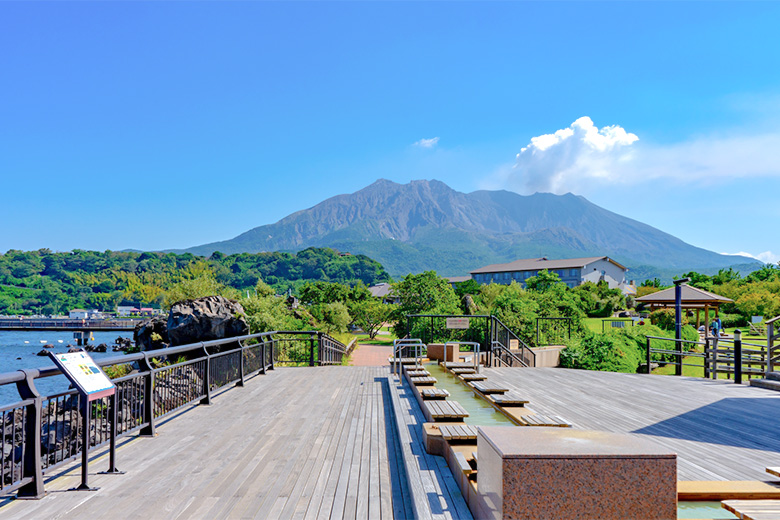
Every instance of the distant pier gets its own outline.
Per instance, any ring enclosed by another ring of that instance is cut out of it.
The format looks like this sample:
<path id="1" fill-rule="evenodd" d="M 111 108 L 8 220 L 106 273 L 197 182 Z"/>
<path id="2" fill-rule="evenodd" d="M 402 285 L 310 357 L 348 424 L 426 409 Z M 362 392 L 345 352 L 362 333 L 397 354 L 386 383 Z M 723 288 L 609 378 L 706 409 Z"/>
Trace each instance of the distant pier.
<path id="1" fill-rule="evenodd" d="M 50 319 L 17 317 L 13 318 L 8 317 L 0 318 L 0 331 L 83 331 L 87 332 L 110 331 L 131 331 L 139 323 L 144 319 L 106 319 L 96 320 L 86 319 L 54 318 Z"/>

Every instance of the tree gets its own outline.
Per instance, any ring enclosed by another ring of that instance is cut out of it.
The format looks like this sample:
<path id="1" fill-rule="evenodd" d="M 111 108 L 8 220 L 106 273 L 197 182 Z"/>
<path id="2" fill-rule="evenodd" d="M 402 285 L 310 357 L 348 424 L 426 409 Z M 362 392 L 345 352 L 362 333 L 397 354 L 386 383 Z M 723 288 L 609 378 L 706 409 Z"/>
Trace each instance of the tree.
<path id="1" fill-rule="evenodd" d="M 545 269 L 540 271 L 537 276 L 530 277 L 526 281 L 526 288 L 533 291 L 544 292 L 550 289 L 553 285 L 562 283 L 557 273 L 551 272 Z"/>
<path id="2" fill-rule="evenodd" d="M 322 328 L 328 333 L 345 331 L 347 326 L 351 320 L 347 306 L 341 302 L 333 302 L 331 303 L 319 304 L 312 307 L 311 312 L 321 323 Z"/>
<path id="3" fill-rule="evenodd" d="M 396 321 L 394 331 L 398 337 L 403 337 L 405 333 L 404 316 L 411 314 L 459 314 L 459 301 L 449 282 L 445 279 L 438 276 L 435 271 L 429 271 L 413 275 L 408 275 L 401 281 L 393 285 L 393 294 L 400 299 L 400 303 L 394 308 L 393 317 Z"/>
<path id="4" fill-rule="evenodd" d="M 350 307 L 350 312 L 355 324 L 368 334 L 369 338 L 373 340 L 376 336 L 384 323 L 389 318 L 391 308 L 387 305 L 382 303 L 375 299 L 371 299 L 353 303 Z"/>
<path id="5" fill-rule="evenodd" d="M 463 298 L 466 295 L 475 295 L 479 293 L 481 286 L 475 279 L 469 279 L 463 282 L 459 282 L 454 284 L 455 285 L 454 289 L 456 294 L 459 298 Z"/>

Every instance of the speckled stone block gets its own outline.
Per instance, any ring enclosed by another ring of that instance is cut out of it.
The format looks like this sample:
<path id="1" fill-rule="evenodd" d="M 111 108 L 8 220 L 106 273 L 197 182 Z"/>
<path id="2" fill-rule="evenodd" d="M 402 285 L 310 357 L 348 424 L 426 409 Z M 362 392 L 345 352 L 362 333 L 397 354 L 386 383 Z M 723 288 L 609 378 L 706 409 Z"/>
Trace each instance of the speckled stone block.
<path id="1" fill-rule="evenodd" d="M 446 352 L 445 351 L 445 344 L 429 344 L 427 350 L 427 357 L 432 360 L 448 362 L 457 361 L 456 357 L 459 350 L 457 345 L 447 345 Z"/>
<path id="2" fill-rule="evenodd" d="M 480 427 L 478 433 L 478 497 L 480 517 L 514 519 L 664 519 L 673 520 L 677 518 L 677 478 L 676 455 L 636 436 L 563 428 Z"/>

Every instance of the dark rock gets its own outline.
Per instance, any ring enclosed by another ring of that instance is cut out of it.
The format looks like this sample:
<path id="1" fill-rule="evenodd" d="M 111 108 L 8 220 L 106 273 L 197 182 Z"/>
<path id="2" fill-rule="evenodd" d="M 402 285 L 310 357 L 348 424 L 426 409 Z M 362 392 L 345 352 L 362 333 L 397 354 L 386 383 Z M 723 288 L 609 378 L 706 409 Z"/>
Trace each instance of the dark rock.
<path id="1" fill-rule="evenodd" d="M 82 351 L 82 349 L 78 347 L 72 347 L 68 349 L 68 353 L 71 353 L 78 352 Z"/>
<path id="2" fill-rule="evenodd" d="M 193 300 L 187 300 L 174 304 L 170 311 L 167 323 L 168 337 L 172 346 L 182 345 L 199 342 L 245 335 L 249 333 L 249 327 L 244 316 L 245 312 L 242 306 L 236 302 L 220 296 L 209 296 Z"/>
<path id="3" fill-rule="evenodd" d="M 169 342 L 167 328 L 167 319 L 163 316 L 154 316 L 154 317 L 138 324 L 134 330 L 134 337 L 135 343 L 142 351 L 147 350 L 154 350 L 164 348 Z"/>
<path id="4" fill-rule="evenodd" d="M 84 347 L 84 351 L 88 352 L 92 352 L 95 351 L 95 347 L 94 347 L 91 345 L 85 345 Z"/>
<path id="5" fill-rule="evenodd" d="M 101 343 L 95 347 L 95 352 L 102 353 L 108 352 L 107 351 L 107 346 L 105 343 Z"/>
<path id="6" fill-rule="evenodd" d="M 54 348 L 54 345 L 52 344 L 45 344 L 43 348 L 45 349 L 49 349 Z"/>
<path id="7" fill-rule="evenodd" d="M 37 356 L 44 356 L 48 357 L 48 351 L 44 349 L 37 353 Z"/>

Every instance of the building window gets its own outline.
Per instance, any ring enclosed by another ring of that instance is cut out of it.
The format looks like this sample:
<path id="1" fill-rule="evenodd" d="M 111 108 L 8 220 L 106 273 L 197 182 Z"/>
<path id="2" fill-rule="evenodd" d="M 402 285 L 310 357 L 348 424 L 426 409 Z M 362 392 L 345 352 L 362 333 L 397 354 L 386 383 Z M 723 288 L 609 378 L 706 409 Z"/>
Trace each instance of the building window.
<path id="1" fill-rule="evenodd" d="M 575 277 L 579 276 L 579 274 L 578 269 L 570 269 L 570 276 Z"/>

